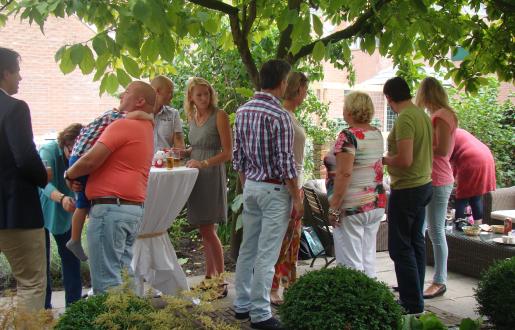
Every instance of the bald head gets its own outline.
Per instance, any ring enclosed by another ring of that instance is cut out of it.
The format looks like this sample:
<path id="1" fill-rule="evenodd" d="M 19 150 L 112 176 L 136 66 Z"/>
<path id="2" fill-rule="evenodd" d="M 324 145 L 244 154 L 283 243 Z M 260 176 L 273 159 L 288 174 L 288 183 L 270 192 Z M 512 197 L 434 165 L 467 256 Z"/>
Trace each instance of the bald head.
<path id="1" fill-rule="evenodd" d="M 174 88 L 174 84 L 168 77 L 161 75 L 154 77 L 151 82 L 151 86 L 155 89 L 157 96 L 156 103 L 156 107 L 159 112 L 163 105 L 169 105 L 173 97 Z"/>
<path id="2" fill-rule="evenodd" d="M 156 102 L 156 93 L 150 84 L 140 81 L 134 81 L 127 86 L 127 88 L 121 97 L 119 110 L 129 112 L 133 111 L 138 110 L 144 111 L 148 113 L 153 113 L 154 106 Z"/>

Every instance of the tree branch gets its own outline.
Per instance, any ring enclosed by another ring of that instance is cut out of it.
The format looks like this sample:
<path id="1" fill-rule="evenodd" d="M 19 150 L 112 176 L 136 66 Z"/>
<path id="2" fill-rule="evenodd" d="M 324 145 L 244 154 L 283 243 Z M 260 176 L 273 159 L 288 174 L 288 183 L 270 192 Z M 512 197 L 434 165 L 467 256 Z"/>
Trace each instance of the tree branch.
<path id="1" fill-rule="evenodd" d="M 245 13 L 245 18 L 242 25 L 243 33 L 247 37 L 249 33 L 256 18 L 257 11 L 256 4 L 256 0 L 252 0 L 249 5 L 248 14 L 247 16 Z"/>
<path id="2" fill-rule="evenodd" d="M 277 49 L 276 58 L 281 59 L 285 58 L 287 54 L 292 42 L 291 38 L 291 34 L 293 30 L 293 25 L 289 24 L 281 33 L 279 43 Z M 300 5 L 303 0 L 288 0 L 288 10 L 297 10 L 297 12 L 300 12 Z"/>
<path id="3" fill-rule="evenodd" d="M 245 34 L 241 31 L 239 21 L 238 15 L 230 15 L 229 18 L 230 20 L 231 30 L 234 42 L 237 47 L 239 53 L 249 75 L 256 89 L 260 89 L 259 75 L 258 71 L 249 47 L 248 38 L 248 34 Z"/>
<path id="4" fill-rule="evenodd" d="M 245 14 L 243 20 L 245 23 L 243 28 L 240 26 L 239 9 L 217 0 L 187 0 L 190 2 L 206 8 L 212 9 L 227 14 L 229 18 L 233 40 L 241 57 L 243 63 L 256 89 L 259 89 L 260 84 L 258 71 L 255 63 L 249 48 L 248 38 L 248 34 L 255 19 L 256 15 L 256 5 L 255 0 L 250 2 L 250 12 L 247 18 Z"/>
<path id="5" fill-rule="evenodd" d="M 219 11 L 228 15 L 235 15 L 237 16 L 239 11 L 238 8 L 232 6 L 225 3 L 221 1 L 215 0 L 187 0 L 190 2 L 206 8 L 212 9 L 218 11 Z"/>
<path id="6" fill-rule="evenodd" d="M 11 1 L 7 1 L 0 9 L 0 12 L 4 10 L 7 6 L 13 2 L 13 0 L 9 0 Z"/>
<path id="7" fill-rule="evenodd" d="M 340 41 L 344 39 L 348 39 L 356 35 L 363 30 L 369 27 L 373 23 L 368 21 L 380 8 L 392 1 L 393 0 L 379 0 L 374 4 L 362 15 L 351 25 L 344 29 L 336 32 L 323 38 L 316 40 L 309 44 L 302 47 L 297 54 L 293 55 L 290 52 L 288 55 L 288 61 L 292 64 L 296 63 L 300 59 L 310 54 L 313 50 L 314 46 L 318 41 L 322 41 L 326 45 L 329 43 L 334 43 Z"/>

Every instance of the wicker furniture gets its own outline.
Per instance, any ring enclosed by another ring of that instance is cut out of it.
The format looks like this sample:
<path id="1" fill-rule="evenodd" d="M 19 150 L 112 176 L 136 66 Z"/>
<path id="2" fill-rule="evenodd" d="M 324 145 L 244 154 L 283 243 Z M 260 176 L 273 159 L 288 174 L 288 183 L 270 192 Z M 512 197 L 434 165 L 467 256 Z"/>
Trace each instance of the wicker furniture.
<path id="1" fill-rule="evenodd" d="M 476 278 L 480 277 L 482 271 L 491 266 L 495 261 L 513 257 L 515 256 L 515 246 L 499 244 L 491 241 L 492 238 L 502 237 L 502 235 L 488 233 L 477 236 L 467 236 L 461 232 L 454 230 L 451 232 L 447 232 L 446 237 L 449 251 L 448 258 L 448 270 L 458 273 Z M 431 242 L 428 235 L 426 235 L 426 263 L 429 265 L 434 265 L 434 256 Z"/>
<path id="2" fill-rule="evenodd" d="M 483 223 L 490 224 L 490 225 L 497 224 L 497 225 L 502 223 L 498 220 L 491 218 L 491 212 L 499 210 L 515 210 L 515 186 L 505 188 L 501 188 L 494 191 L 488 193 L 483 196 L 483 200 L 484 216 Z"/>
<path id="3" fill-rule="evenodd" d="M 322 244 L 326 250 L 326 254 L 329 256 L 334 257 L 334 245 L 332 235 L 332 227 L 328 224 L 327 219 L 328 203 L 324 180 L 309 180 L 304 184 L 303 189 L 305 193 L 304 198 L 304 206 L 305 210 L 303 220 L 305 225 L 313 226 Z M 388 250 L 388 225 L 387 221 L 382 221 L 378 230 L 376 241 L 376 251 L 384 251 Z M 326 260 L 326 264 L 330 264 L 333 260 Z"/>

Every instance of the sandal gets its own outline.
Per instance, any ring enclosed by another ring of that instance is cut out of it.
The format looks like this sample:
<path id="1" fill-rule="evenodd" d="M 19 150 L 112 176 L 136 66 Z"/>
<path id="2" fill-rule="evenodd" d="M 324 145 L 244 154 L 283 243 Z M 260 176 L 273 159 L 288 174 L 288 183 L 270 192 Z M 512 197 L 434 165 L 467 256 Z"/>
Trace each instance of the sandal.
<path id="1" fill-rule="evenodd" d="M 225 298 L 228 294 L 228 283 L 223 283 L 218 287 L 223 289 L 219 295 L 218 295 L 216 299 L 221 299 Z"/>

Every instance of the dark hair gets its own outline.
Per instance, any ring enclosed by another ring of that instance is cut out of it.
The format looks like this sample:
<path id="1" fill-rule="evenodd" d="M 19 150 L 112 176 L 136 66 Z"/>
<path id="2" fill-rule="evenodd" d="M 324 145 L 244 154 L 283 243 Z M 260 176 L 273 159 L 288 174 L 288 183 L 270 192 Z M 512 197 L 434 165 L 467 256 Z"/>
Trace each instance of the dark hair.
<path id="1" fill-rule="evenodd" d="M 260 77 L 260 81 L 261 89 L 273 89 L 279 86 L 282 81 L 286 79 L 287 76 L 291 69 L 291 67 L 289 63 L 283 60 L 274 59 L 268 61 L 263 64 L 259 73 Z"/>
<path id="2" fill-rule="evenodd" d="M 18 71 L 19 69 L 19 63 L 20 55 L 16 51 L 6 48 L 0 47 L 0 80 L 2 80 L 4 75 L 4 71 L 8 71 L 12 73 Z"/>
<path id="3" fill-rule="evenodd" d="M 65 128 L 65 129 L 58 134 L 57 141 L 60 148 L 63 149 L 66 143 L 74 143 L 80 132 L 83 127 L 83 125 L 79 123 L 74 123 Z"/>
<path id="4" fill-rule="evenodd" d="M 412 99 L 410 89 L 407 83 L 403 78 L 399 77 L 395 77 L 386 81 L 383 88 L 383 93 L 390 98 L 395 102 L 399 102 Z"/>

